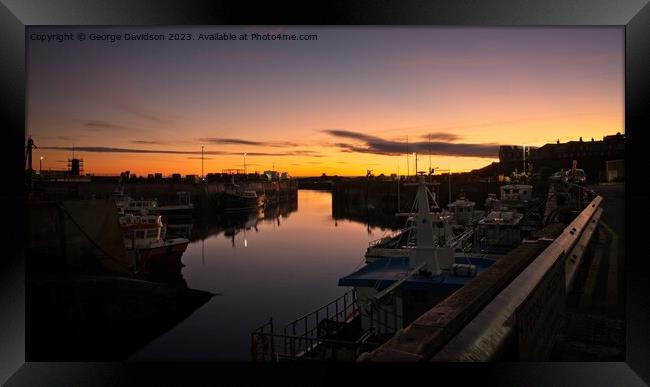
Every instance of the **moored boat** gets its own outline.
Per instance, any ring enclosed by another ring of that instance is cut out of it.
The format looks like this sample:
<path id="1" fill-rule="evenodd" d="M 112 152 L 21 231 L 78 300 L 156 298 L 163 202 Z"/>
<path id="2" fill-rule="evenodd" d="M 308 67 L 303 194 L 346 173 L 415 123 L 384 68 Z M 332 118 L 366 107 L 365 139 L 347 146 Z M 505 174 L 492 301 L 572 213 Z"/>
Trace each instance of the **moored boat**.
<path id="1" fill-rule="evenodd" d="M 172 238 L 165 238 L 166 228 L 162 223 L 160 215 L 142 215 L 126 214 L 120 217 L 120 225 L 123 231 L 125 247 L 128 251 L 134 254 L 137 260 L 137 266 L 139 270 L 146 269 L 155 266 L 182 266 L 181 258 L 189 243 L 189 239 L 180 237 Z"/>
<path id="2" fill-rule="evenodd" d="M 244 190 L 239 185 L 234 183 L 234 177 L 232 182 L 226 185 L 226 188 L 221 197 L 222 201 L 222 205 L 224 212 L 241 212 L 257 210 L 264 205 L 264 195 L 258 195 L 255 190 Z"/>

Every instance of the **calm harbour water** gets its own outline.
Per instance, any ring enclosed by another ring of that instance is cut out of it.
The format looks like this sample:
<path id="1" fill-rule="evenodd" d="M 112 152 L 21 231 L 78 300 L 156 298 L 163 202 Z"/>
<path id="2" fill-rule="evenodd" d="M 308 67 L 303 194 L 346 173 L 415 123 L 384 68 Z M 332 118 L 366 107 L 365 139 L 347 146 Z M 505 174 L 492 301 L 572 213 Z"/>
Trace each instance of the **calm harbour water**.
<path id="1" fill-rule="evenodd" d="M 350 289 L 338 286 L 338 279 L 350 273 L 363 264 L 363 255 L 369 242 L 385 235 L 388 229 L 370 228 L 365 224 L 348 220 L 335 220 L 332 216 L 332 197 L 330 192 L 299 190 L 297 210 L 282 216 L 261 218 L 254 215 L 233 230 L 220 231 L 191 243 L 182 257 L 183 264 L 182 275 L 188 287 L 222 294 L 216 296 L 175 327 L 131 356 L 133 361 L 250 361 L 250 332 L 273 317 L 276 333 L 280 332 L 285 324 L 331 301 Z"/>

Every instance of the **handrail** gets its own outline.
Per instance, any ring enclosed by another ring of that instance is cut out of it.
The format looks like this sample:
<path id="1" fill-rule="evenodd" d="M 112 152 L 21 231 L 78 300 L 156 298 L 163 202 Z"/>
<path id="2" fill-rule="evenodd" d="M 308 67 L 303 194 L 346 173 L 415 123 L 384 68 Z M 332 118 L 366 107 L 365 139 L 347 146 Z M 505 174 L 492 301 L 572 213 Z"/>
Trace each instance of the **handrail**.
<path id="1" fill-rule="evenodd" d="M 558 325 L 565 286 L 563 279 L 564 271 L 564 257 L 583 242 L 598 213 L 602 197 L 596 197 L 562 232 L 553 242 L 543 242 L 536 251 L 540 251 L 527 266 L 506 283 L 479 303 L 468 305 L 469 312 L 459 303 L 455 306 L 452 302 L 447 308 L 451 310 L 439 309 L 437 315 L 424 315 L 407 327 L 397 333 L 394 339 L 375 350 L 364 355 L 359 361 L 427 361 L 486 361 L 498 358 L 511 342 L 519 328 L 524 328 L 524 335 L 515 337 L 521 339 L 519 355 L 523 358 L 536 359 L 545 357 L 549 347 L 532 334 L 542 328 L 551 332 L 547 337 L 552 339 L 558 331 Z M 453 301 L 461 302 L 462 298 Z"/>
<path id="2" fill-rule="evenodd" d="M 320 345 L 325 344 L 341 347 L 352 347 L 355 351 L 363 346 L 377 346 L 382 343 L 374 342 L 367 340 L 372 337 L 373 329 L 363 333 L 357 340 L 352 341 L 331 339 L 315 337 L 309 337 L 284 334 L 269 333 L 261 331 L 252 333 L 253 337 L 267 338 L 271 352 L 265 350 L 257 351 L 253 354 L 260 356 L 262 360 L 266 357 L 273 359 L 284 359 L 293 360 L 297 359 L 306 360 L 311 360 L 306 355 L 315 349 Z M 282 339 L 300 343 L 297 345 L 286 346 L 284 351 L 278 352 L 273 344 L 275 339 Z"/>
<path id="3" fill-rule="evenodd" d="M 499 355 L 514 332 L 516 322 L 515 315 L 519 309 L 544 280 L 547 273 L 551 272 L 556 266 L 556 262 L 563 262 L 563 258 L 571 251 L 578 241 L 602 202 L 602 196 L 597 196 L 564 230 L 562 234 L 557 238 L 525 269 L 449 342 L 433 357 L 432 361 L 488 361 L 493 360 Z"/>
<path id="4" fill-rule="evenodd" d="M 285 328 L 297 323 L 302 320 L 306 319 L 316 314 L 323 309 L 328 310 L 330 305 L 336 304 L 340 300 L 347 300 L 348 295 L 352 294 L 352 302 L 350 303 L 350 307 L 356 299 L 356 289 L 352 289 L 345 293 L 343 295 L 313 311 L 302 316 L 286 324 L 285 323 Z M 344 313 L 344 310 L 339 311 Z M 329 319 L 329 316 L 324 317 Z"/>

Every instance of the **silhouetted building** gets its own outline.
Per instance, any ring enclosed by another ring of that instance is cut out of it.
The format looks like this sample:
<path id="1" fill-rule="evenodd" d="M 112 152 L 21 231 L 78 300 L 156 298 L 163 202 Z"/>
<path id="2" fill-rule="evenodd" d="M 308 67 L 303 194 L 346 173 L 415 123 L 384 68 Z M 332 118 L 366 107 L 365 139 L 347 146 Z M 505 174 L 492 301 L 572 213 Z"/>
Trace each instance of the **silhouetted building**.
<path id="1" fill-rule="evenodd" d="M 191 183 L 193 184 L 198 183 L 200 182 L 200 178 L 198 175 L 192 174 L 188 174 L 187 176 L 186 174 L 185 180 L 187 183 Z"/>
<path id="2" fill-rule="evenodd" d="M 625 160 L 625 135 L 618 133 L 615 135 L 605 136 L 602 141 L 571 141 L 564 143 L 552 144 L 548 144 L 536 149 L 531 149 L 529 156 L 531 160 L 538 170 L 542 167 L 554 170 L 565 169 L 569 169 L 573 160 L 578 161 L 578 168 L 584 169 L 587 175 L 588 181 L 604 181 L 608 180 L 606 162 L 613 160 Z M 616 166 L 615 169 L 620 170 L 620 166 Z"/>
<path id="3" fill-rule="evenodd" d="M 499 147 L 499 162 L 512 162 L 519 161 L 523 162 L 523 158 L 524 154 L 523 146 L 509 145 L 503 145 Z M 526 146 L 526 159 L 528 159 L 531 152 L 538 148 Z"/>
<path id="4" fill-rule="evenodd" d="M 83 159 L 73 158 L 72 159 L 68 159 L 68 169 L 71 176 L 79 176 L 81 171 L 83 171 Z"/>
<path id="5" fill-rule="evenodd" d="M 532 161 L 554 159 L 574 159 L 579 161 L 583 158 L 597 157 L 608 160 L 624 158 L 625 144 L 625 135 L 620 133 L 616 135 L 605 136 L 602 141 L 592 141 L 588 142 L 578 141 L 571 141 L 566 143 L 556 144 L 548 144 L 536 149 L 531 149 L 529 156 Z"/>

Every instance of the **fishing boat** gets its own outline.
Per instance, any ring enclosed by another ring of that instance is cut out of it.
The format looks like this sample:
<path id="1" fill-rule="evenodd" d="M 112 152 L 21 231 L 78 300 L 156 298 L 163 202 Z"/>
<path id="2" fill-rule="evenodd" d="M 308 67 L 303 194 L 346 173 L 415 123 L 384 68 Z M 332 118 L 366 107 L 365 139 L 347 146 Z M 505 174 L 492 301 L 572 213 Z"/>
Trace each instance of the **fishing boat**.
<path id="1" fill-rule="evenodd" d="M 257 210 L 264 205 L 264 195 L 258 195 L 255 190 L 244 190 L 237 184 L 235 184 L 233 176 L 231 183 L 227 184 L 221 198 L 224 212 L 240 212 L 253 211 Z"/>
<path id="2" fill-rule="evenodd" d="M 516 220 L 514 227 L 521 230 L 521 237 L 524 238 L 528 236 L 541 225 L 543 209 L 545 202 L 544 197 L 534 196 L 533 185 L 527 184 L 517 183 L 517 179 L 527 181 L 528 179 L 526 174 L 515 175 L 514 183 L 507 184 L 500 186 L 500 197 L 497 201 L 495 197 L 487 198 L 491 200 L 489 208 L 486 200 L 486 208 L 489 218 L 492 211 L 503 212 L 508 216 L 508 212 L 516 213 L 522 215 L 520 220 L 518 215 L 513 215 L 512 219 Z M 508 230 L 507 224 L 504 230 Z"/>
<path id="3" fill-rule="evenodd" d="M 170 266 L 177 267 L 182 266 L 181 258 L 189 243 L 189 239 L 180 237 L 172 238 L 165 238 L 166 229 L 162 222 L 160 215 L 138 215 L 127 213 L 119 217 L 119 221 L 123 232 L 125 247 L 127 251 L 135 255 L 137 262 L 137 266 L 140 270 L 155 266 Z"/>
<path id="4" fill-rule="evenodd" d="M 418 183 L 407 183 L 407 185 L 418 185 L 418 192 L 412 206 L 413 209 L 421 208 L 430 210 L 428 218 L 424 219 L 431 229 L 433 237 L 430 247 L 448 247 L 453 249 L 454 253 L 463 259 L 468 258 L 472 249 L 474 226 L 480 217 L 481 211 L 474 211 L 474 202 L 465 199 L 464 195 L 450 205 L 450 211 L 441 211 L 436 199 L 436 194 L 426 187 L 436 183 L 425 183 L 422 175 Z M 418 227 L 422 227 L 423 214 L 419 217 L 414 213 L 397 213 L 396 216 L 403 216 L 407 218 L 405 226 L 399 230 L 374 241 L 370 242 L 365 254 L 366 262 L 371 262 L 378 259 L 389 258 L 405 258 L 409 256 L 412 247 L 417 244 Z M 425 231 L 419 231 L 421 235 Z M 489 257 L 495 259 L 498 257 Z"/>
<path id="5" fill-rule="evenodd" d="M 492 211 L 485 217 L 478 222 L 477 238 L 481 247 L 481 251 L 499 254 L 505 254 L 522 241 L 522 222 L 524 215 L 515 211 L 500 211 Z"/>
<path id="6" fill-rule="evenodd" d="M 356 300 L 360 314 L 362 332 L 371 332 L 377 341 L 386 339 L 464 285 L 494 263 L 495 259 L 481 255 L 457 254 L 457 238 L 450 237 L 449 221 L 438 212 L 431 212 L 428 198 L 436 199 L 428 189 L 423 176 L 419 176 L 416 204 L 413 212 L 405 215 L 412 219 L 409 233 L 414 237 L 408 243 L 395 249 L 391 255 L 368 261 L 365 266 L 339 280 L 339 286 L 353 287 L 357 294 Z"/>

